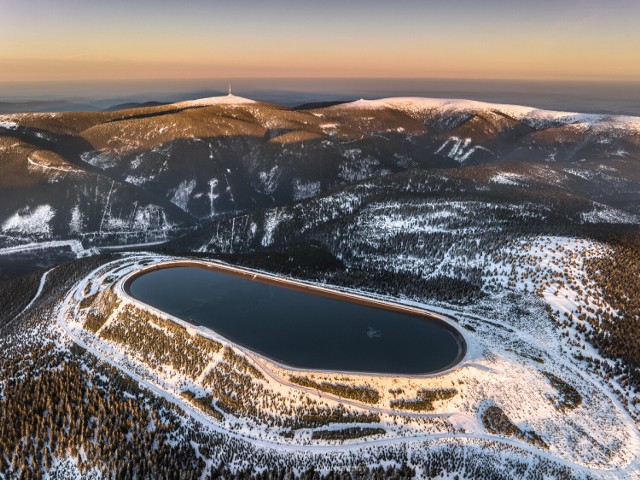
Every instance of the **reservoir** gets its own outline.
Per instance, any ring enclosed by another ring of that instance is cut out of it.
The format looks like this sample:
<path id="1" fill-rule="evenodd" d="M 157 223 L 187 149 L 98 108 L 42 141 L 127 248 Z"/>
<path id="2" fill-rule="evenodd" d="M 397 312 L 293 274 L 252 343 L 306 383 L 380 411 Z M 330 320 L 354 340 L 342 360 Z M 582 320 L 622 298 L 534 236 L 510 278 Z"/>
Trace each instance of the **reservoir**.
<path id="1" fill-rule="evenodd" d="M 204 326 L 233 342 L 285 365 L 306 369 L 393 374 L 429 374 L 448 369 L 460 361 L 466 351 L 466 345 L 460 333 L 447 323 L 428 314 L 413 314 L 396 310 L 391 306 L 372 306 L 365 300 L 345 300 L 338 291 L 333 295 L 303 286 L 289 286 L 285 283 L 247 273 L 230 273 L 226 270 L 190 264 L 144 271 L 130 278 L 125 286 L 126 291 L 137 300 L 191 323 Z"/>

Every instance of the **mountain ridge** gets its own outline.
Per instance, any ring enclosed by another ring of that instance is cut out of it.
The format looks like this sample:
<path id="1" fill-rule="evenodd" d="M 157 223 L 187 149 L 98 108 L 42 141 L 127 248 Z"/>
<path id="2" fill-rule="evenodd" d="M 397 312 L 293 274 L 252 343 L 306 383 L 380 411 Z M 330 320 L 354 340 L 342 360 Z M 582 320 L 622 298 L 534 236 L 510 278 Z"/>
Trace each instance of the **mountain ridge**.
<path id="1" fill-rule="evenodd" d="M 284 205 L 342 189 L 364 181 L 413 170 L 462 169 L 485 165 L 520 164 L 526 172 L 498 178 L 498 182 L 517 183 L 520 174 L 526 184 L 542 170 L 550 175 L 546 181 L 588 200 L 633 215 L 638 214 L 640 175 L 636 166 L 640 156 L 640 117 L 581 114 L 463 100 L 406 97 L 356 101 L 303 110 L 227 95 L 156 106 L 107 112 L 35 113 L 0 116 L 0 150 L 4 173 L 0 193 L 0 248 L 42 241 L 79 240 L 88 248 L 92 246 L 168 240 L 185 231 L 218 219 Z M 36 227 L 17 228 L 21 221 L 26 225 L 35 212 L 49 212 Z M 485 188 L 499 188 L 499 183 L 489 182 Z"/>

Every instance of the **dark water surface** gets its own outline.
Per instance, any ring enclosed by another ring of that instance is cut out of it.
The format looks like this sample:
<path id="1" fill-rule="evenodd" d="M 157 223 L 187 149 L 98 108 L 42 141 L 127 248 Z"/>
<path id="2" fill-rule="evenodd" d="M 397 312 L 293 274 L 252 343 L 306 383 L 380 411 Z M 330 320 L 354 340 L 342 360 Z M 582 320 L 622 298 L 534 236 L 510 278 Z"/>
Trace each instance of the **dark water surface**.
<path id="1" fill-rule="evenodd" d="M 412 374 L 436 372 L 452 365 L 463 351 L 459 334 L 449 326 L 436 319 L 381 309 L 295 290 L 194 266 L 179 266 L 152 271 L 134 278 L 128 286 L 129 293 L 136 299 L 182 319 L 208 327 L 227 338 L 273 359 L 295 367 L 359 372 Z"/>

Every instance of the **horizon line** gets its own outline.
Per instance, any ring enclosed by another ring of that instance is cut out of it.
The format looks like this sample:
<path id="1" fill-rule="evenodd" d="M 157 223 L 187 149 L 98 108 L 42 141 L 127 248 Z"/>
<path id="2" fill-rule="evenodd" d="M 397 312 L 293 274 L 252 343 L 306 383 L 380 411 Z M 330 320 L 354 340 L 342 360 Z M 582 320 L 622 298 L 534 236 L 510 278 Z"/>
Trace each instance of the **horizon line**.
<path id="1" fill-rule="evenodd" d="M 288 80 L 360 80 L 427 81 L 456 81 L 479 82 L 510 82 L 533 83 L 623 83 L 640 84 L 640 78 L 634 79 L 600 77 L 600 78 L 565 77 L 543 78 L 503 77 L 453 77 L 445 76 L 441 77 L 433 76 L 318 76 L 311 75 L 306 76 L 227 76 L 193 77 L 142 78 L 74 79 L 30 80 L 0 80 L 0 84 L 48 84 L 71 83 L 112 83 L 119 82 L 142 83 L 173 82 L 201 82 L 210 80 L 227 82 L 231 81 Z"/>

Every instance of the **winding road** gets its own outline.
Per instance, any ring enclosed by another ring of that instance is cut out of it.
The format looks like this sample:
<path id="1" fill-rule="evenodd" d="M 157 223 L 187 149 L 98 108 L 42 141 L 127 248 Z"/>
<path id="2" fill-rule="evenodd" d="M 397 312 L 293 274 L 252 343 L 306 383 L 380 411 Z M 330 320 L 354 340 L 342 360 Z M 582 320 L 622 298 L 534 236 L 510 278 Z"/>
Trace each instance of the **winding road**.
<path id="1" fill-rule="evenodd" d="M 41 277 L 38 288 L 34 296 L 26 306 L 12 319 L 8 322 L 0 327 L 0 329 L 6 328 L 8 326 L 12 324 L 28 310 L 35 302 L 41 294 L 44 288 L 48 274 L 52 271 L 55 267 L 49 270 L 44 272 Z"/>

